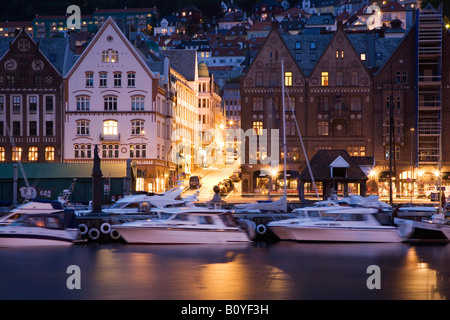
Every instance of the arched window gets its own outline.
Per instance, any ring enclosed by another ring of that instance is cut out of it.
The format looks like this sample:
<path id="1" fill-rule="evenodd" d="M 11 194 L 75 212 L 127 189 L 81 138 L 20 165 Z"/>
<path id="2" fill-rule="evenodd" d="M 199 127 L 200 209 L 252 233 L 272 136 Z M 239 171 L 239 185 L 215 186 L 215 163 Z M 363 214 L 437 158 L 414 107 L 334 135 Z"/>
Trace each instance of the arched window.
<path id="1" fill-rule="evenodd" d="M 103 134 L 106 135 L 117 135 L 118 133 L 118 122 L 115 120 L 105 120 L 103 123 Z"/>
<path id="2" fill-rule="evenodd" d="M 131 99 L 131 109 L 134 110 L 144 110 L 144 102 L 145 100 L 143 96 L 133 96 Z"/>
<path id="3" fill-rule="evenodd" d="M 75 99 L 77 99 L 77 111 L 83 111 L 90 110 L 90 97 L 88 96 L 79 96 Z"/>
<path id="4" fill-rule="evenodd" d="M 117 97 L 115 96 L 105 96 L 104 99 L 104 110 L 107 111 L 117 111 Z"/>
<path id="5" fill-rule="evenodd" d="M 88 120 L 78 120 L 77 123 L 77 135 L 89 135 L 90 133 L 90 129 L 89 131 L 90 125 L 90 121 Z"/>

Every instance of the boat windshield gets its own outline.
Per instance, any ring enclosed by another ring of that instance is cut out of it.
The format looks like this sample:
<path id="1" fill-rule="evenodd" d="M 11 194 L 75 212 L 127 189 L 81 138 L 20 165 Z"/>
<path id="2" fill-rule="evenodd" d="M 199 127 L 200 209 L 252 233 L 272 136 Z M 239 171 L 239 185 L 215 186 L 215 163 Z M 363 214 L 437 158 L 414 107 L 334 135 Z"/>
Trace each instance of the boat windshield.
<path id="1" fill-rule="evenodd" d="M 322 220 L 335 221 L 364 221 L 364 215 L 362 214 L 339 213 L 330 213 L 324 212 L 321 214 Z"/>
<path id="2" fill-rule="evenodd" d="M 233 217 L 229 214 L 221 214 L 219 215 L 224 224 L 228 227 L 233 227 L 237 226 L 236 222 Z"/>
<path id="3" fill-rule="evenodd" d="M 30 227 L 36 227 L 56 229 L 60 229 L 62 228 L 61 221 L 55 216 L 32 216 L 26 215 L 17 220 L 17 221 L 13 222 L 12 225 L 16 225 Z"/>
<path id="4" fill-rule="evenodd" d="M 128 204 L 130 203 L 127 202 L 117 202 L 108 207 L 108 209 L 119 209 L 124 207 Z"/>

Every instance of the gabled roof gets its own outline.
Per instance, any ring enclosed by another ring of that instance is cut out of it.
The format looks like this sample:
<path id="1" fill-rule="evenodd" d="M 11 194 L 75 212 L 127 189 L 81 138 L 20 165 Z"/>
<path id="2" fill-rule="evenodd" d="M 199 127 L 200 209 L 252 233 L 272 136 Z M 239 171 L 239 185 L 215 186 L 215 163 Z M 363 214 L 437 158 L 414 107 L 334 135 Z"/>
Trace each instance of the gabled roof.
<path id="1" fill-rule="evenodd" d="M 394 12 L 403 12 L 407 10 L 402 5 L 395 1 L 391 1 L 385 5 L 381 6 L 381 12 L 385 13 Z"/>
<path id="2" fill-rule="evenodd" d="M 348 165 L 347 170 L 347 180 L 367 180 L 368 178 L 364 172 L 361 169 L 356 159 L 348 154 L 345 150 L 319 150 L 312 158 L 309 162 L 313 176 L 316 181 L 322 181 L 329 180 L 333 179 L 331 175 L 330 165 L 339 158 L 339 162 L 345 161 Z M 303 180 L 312 180 L 307 167 L 300 173 L 299 178 Z"/>
<path id="3" fill-rule="evenodd" d="M 26 37 L 37 46 L 39 51 L 48 61 L 53 68 L 61 75 L 63 75 L 65 71 L 65 62 L 71 58 L 67 56 L 72 53 L 68 46 L 68 38 L 50 38 L 40 39 L 36 42 L 33 38 L 32 39 L 23 27 L 18 35 L 14 38 L 12 42 L 9 38 L 0 39 L 0 60 L 7 53 L 11 45 L 15 43 L 22 36 Z"/>
<path id="4" fill-rule="evenodd" d="M 291 53 L 294 60 L 297 52 L 301 54 L 301 59 L 296 61 L 304 76 L 309 76 L 325 50 L 333 36 L 333 34 L 311 34 L 305 33 L 301 35 L 293 35 L 283 32 L 280 36 Z M 296 50 L 296 42 L 300 42 L 300 50 Z M 311 49 L 311 42 L 315 42 L 315 49 Z M 311 54 L 315 54 L 316 59 L 311 61 Z"/>
<path id="5" fill-rule="evenodd" d="M 108 18 L 82 53 L 72 66 L 66 76 L 66 77 L 70 77 L 76 69 L 82 62 L 86 57 L 92 49 L 108 27 L 111 26 L 133 55 L 142 67 L 152 79 L 156 79 L 156 77 L 148 66 L 147 61 L 145 61 L 141 55 L 128 40 L 112 18 L 108 16 Z"/>

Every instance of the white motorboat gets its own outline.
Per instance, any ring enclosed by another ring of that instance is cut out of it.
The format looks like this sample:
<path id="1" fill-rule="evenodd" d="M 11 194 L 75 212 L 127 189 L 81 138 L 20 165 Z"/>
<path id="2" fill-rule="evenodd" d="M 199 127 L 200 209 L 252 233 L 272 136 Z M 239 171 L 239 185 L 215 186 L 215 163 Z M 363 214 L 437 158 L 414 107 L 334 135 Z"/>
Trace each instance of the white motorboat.
<path id="1" fill-rule="evenodd" d="M 399 226 L 403 226 L 405 224 L 409 224 L 412 229 L 409 238 L 413 239 L 428 240 L 446 240 L 444 239 L 450 240 L 450 232 L 446 233 L 447 230 L 450 230 L 450 220 L 446 219 L 444 213 L 436 213 L 429 217 L 423 218 L 420 220 L 415 220 L 408 218 L 394 217 L 394 223 Z"/>
<path id="2" fill-rule="evenodd" d="M 25 215 L 36 214 L 51 213 L 62 212 L 65 210 L 63 206 L 59 201 L 51 200 L 44 200 L 34 199 L 23 204 L 11 210 L 0 218 L 0 225 L 8 225 L 16 221 L 20 218 Z"/>
<path id="3" fill-rule="evenodd" d="M 173 188 L 161 194 L 147 193 L 140 193 L 131 195 L 120 199 L 110 206 L 102 209 L 102 212 L 108 214 L 131 214 L 148 213 L 153 208 L 180 207 L 188 205 L 197 200 L 196 198 L 198 194 L 193 195 L 185 198 L 180 197 L 182 190 L 181 188 Z M 81 210 L 75 212 L 80 216 L 91 213 L 89 208 L 88 210 Z"/>
<path id="4" fill-rule="evenodd" d="M 196 244 L 219 243 L 230 243 L 249 242 L 251 241 L 246 231 L 240 227 L 230 213 L 225 210 L 214 210 L 203 208 L 188 207 L 164 211 L 161 217 L 156 219 L 140 220 L 113 226 L 127 243 L 142 244 Z"/>
<path id="5" fill-rule="evenodd" d="M 282 240 L 309 241 L 338 242 L 399 242 L 403 241 L 403 236 L 402 231 L 395 227 L 382 225 L 375 217 L 379 209 L 358 207 L 344 207 L 339 209 L 323 211 L 318 210 L 309 212 L 305 210 L 302 216 L 297 218 L 270 222 L 267 226 Z"/>
<path id="6" fill-rule="evenodd" d="M 441 229 L 443 234 L 445 235 L 448 240 L 450 240 L 450 225 L 448 224 L 444 224 L 446 225 L 441 225 Z"/>
<path id="7" fill-rule="evenodd" d="M 0 247 L 57 246 L 71 245 L 78 239 L 79 231 L 76 225 L 74 214 L 69 212 L 62 212 L 60 213 L 42 213 L 28 214 L 24 215 L 16 221 L 8 225 L 0 226 Z"/>

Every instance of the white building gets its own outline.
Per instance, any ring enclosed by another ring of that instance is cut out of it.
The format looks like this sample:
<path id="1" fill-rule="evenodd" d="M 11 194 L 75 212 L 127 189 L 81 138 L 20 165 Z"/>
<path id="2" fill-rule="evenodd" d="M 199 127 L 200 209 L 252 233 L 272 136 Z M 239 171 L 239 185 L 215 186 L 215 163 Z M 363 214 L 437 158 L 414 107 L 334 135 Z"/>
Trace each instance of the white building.
<path id="1" fill-rule="evenodd" d="M 113 20 L 109 17 L 69 71 L 65 78 L 65 113 L 64 162 L 92 162 L 95 144 L 99 146 L 99 155 L 103 163 L 122 163 L 130 159 L 136 163 L 136 185 L 131 189 L 159 192 L 164 191 L 175 172 L 170 170 L 171 164 L 170 151 L 171 111 L 165 100 L 165 90 L 159 86 L 159 78 L 150 69 L 141 55 L 126 38 Z"/>

